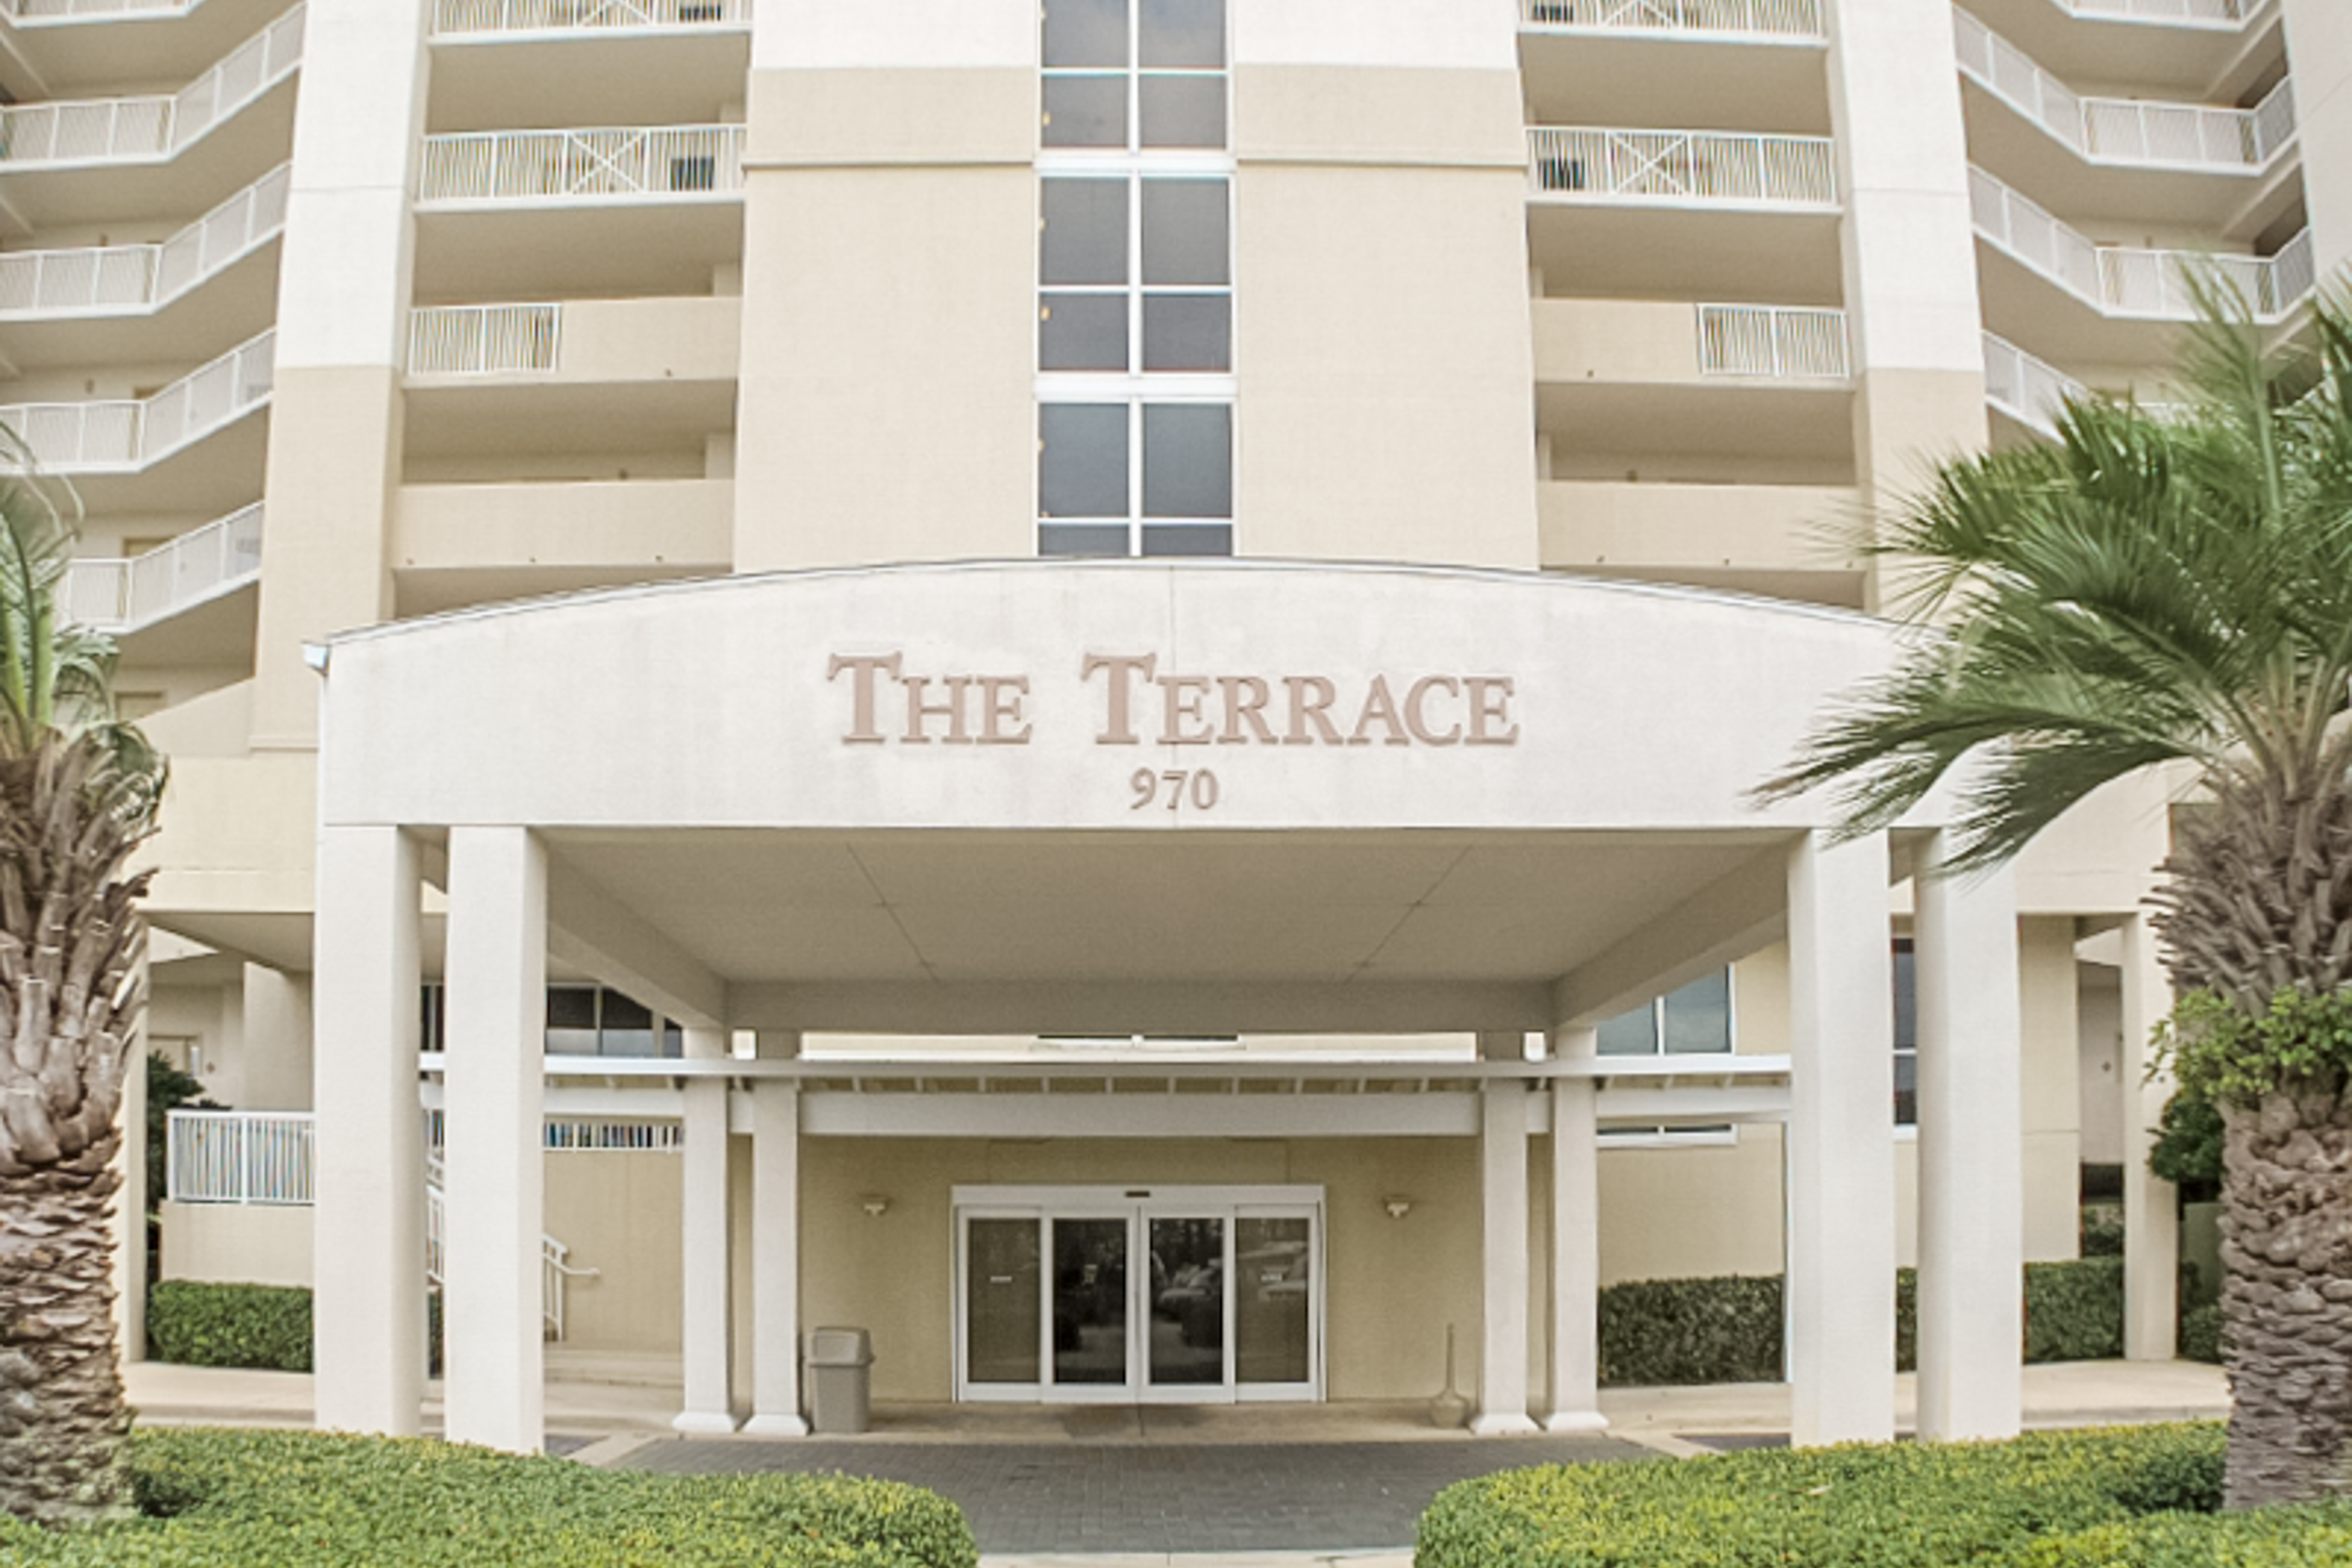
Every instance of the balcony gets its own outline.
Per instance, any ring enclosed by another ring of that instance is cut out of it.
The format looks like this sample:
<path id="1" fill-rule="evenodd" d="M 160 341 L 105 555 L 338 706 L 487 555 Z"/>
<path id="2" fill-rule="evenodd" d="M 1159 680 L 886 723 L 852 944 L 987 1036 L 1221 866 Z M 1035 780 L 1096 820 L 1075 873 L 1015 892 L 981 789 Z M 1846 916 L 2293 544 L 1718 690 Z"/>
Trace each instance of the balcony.
<path id="1" fill-rule="evenodd" d="M 126 559 L 80 559 L 70 562 L 63 587 L 64 612 L 69 619 L 95 629 L 119 634 L 131 633 L 210 601 L 257 580 L 261 566 L 263 507 L 257 503 L 192 530 L 153 550 Z"/>
<path id="2" fill-rule="evenodd" d="M 632 31 L 678 28 L 747 28 L 751 23 L 751 0 L 438 0 L 433 17 L 433 34 L 437 38 L 498 34 Z"/>
<path id="3" fill-rule="evenodd" d="M 90 317 L 152 315 L 283 232 L 291 167 L 283 165 L 160 244 L 0 253 L 0 322 Z"/>
<path id="4" fill-rule="evenodd" d="M 432 133 L 481 132 L 519 126 L 558 127 L 583 122 L 638 125 L 688 124 L 707 116 L 716 104 L 740 101 L 750 64 L 751 0 L 439 0 L 433 17 Z"/>
<path id="5" fill-rule="evenodd" d="M 288 78 L 299 66 L 305 11 L 299 4 L 176 95 L 12 105 L 0 111 L 0 165 L 6 171 L 47 165 L 166 162 Z"/>
<path id="6" fill-rule="evenodd" d="M 1627 483 L 1591 480 L 1546 483 L 1538 487 L 1542 566 L 1547 570 L 1687 583 L 1851 607 L 1861 605 L 1865 567 L 1835 543 L 1836 528 L 1859 511 L 1859 493 L 1851 486 L 1752 484 Z"/>
<path id="7" fill-rule="evenodd" d="M 1823 137 L 1536 126 L 1528 130 L 1530 197 L 1535 201 L 1581 204 L 1652 204 L 1682 207 L 1748 208 L 1818 213 L 1836 212 L 1839 204 L 1833 141 Z"/>
<path id="8" fill-rule="evenodd" d="M 0 405 L 0 422 L 24 440 L 37 463 L 52 472 L 72 478 L 92 512 L 171 510 L 237 505 L 260 490 L 263 442 L 259 430 L 245 417 L 268 402 L 272 382 L 274 332 L 267 331 L 146 398 Z"/>
<path id="9" fill-rule="evenodd" d="M 419 308 L 413 312 L 407 372 L 413 382 L 527 377 L 551 382 L 648 382 L 670 385 L 735 380 L 740 351 L 740 300 L 730 296 L 660 299 L 585 300 L 557 303 L 473 305 Z"/>
<path id="10" fill-rule="evenodd" d="M 740 124 L 542 131 L 507 131 L 427 136 L 418 193 L 419 205 L 684 203 L 740 200 L 743 129 Z"/>
<path id="11" fill-rule="evenodd" d="M 1968 10 L 2050 69 L 2073 79 L 2143 86 L 2151 95 L 2195 99 L 2207 95 L 2224 74 L 2234 74 L 2263 31 L 2250 26 L 2251 18 L 2275 11 L 2269 0 L 1968 0 Z"/>
<path id="12" fill-rule="evenodd" d="M 1832 130 L 1826 70 L 1827 37 L 1818 0 L 1523 0 L 1518 51 L 1528 123 L 1673 124 L 1695 116 L 1715 125 L 1786 135 L 1825 135 Z"/>
<path id="13" fill-rule="evenodd" d="M 2057 434 L 2057 417 L 2066 403 L 2090 396 L 2087 386 L 1989 331 L 1983 335 L 1986 371 L 1987 402 L 1993 412 L 2023 429 L 2049 438 Z"/>
<path id="14" fill-rule="evenodd" d="M 733 484 L 730 479 L 682 477 L 623 481 L 404 485 L 398 494 L 391 553 L 401 615 L 414 615 L 572 589 L 726 572 L 732 559 Z"/>
<path id="15" fill-rule="evenodd" d="M 1825 41 L 1827 37 L 1819 0 L 1521 0 L 1521 26 L 1530 31 L 1628 32 Z"/>

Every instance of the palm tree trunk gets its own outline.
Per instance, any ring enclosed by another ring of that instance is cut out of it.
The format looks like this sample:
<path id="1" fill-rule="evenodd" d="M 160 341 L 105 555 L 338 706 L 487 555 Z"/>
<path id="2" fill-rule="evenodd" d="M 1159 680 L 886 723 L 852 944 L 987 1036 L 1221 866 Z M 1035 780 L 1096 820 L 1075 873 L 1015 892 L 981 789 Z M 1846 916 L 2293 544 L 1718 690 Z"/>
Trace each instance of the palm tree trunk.
<path id="1" fill-rule="evenodd" d="M 0 1495 L 10 1512 L 38 1523 L 58 1524 L 119 1513 L 128 1499 L 127 1443 L 130 1422 L 117 1364 L 110 1215 L 120 1176 L 110 1169 L 91 1177 L 55 1168 L 0 1178 Z"/>
<path id="2" fill-rule="evenodd" d="M 2223 1217 L 2225 1355 L 2234 1397 L 2228 1446 L 2226 1502 L 2231 1508 L 2352 1494 L 2352 1095 L 2315 1092 L 2269 1095 L 2259 1109 L 2224 1108 L 2228 1130 Z"/>

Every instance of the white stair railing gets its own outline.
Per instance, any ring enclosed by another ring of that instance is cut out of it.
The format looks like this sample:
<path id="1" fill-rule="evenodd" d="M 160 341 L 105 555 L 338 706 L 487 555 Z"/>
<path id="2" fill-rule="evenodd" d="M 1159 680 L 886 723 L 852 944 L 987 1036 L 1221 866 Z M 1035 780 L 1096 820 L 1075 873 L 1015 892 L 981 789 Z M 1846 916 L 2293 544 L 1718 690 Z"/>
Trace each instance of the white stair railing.
<path id="1" fill-rule="evenodd" d="M 1538 126 L 1529 130 L 1529 176 L 1532 194 L 1574 200 L 1702 205 L 1747 205 L 1833 210 L 1838 201 L 1833 143 L 1827 138 L 1693 131 Z"/>
<path id="2" fill-rule="evenodd" d="M 18 434 L 42 466 L 59 473 L 132 472 L 150 465 L 225 425 L 268 397 L 273 383 L 274 330 L 265 332 L 144 400 L 0 405 L 0 423 Z"/>
<path id="3" fill-rule="evenodd" d="M 133 314 L 152 311 L 175 299 L 283 231 L 291 169 L 281 166 L 160 244 L 0 253 L 0 319 L 84 314 Z"/>
<path id="4" fill-rule="evenodd" d="M 563 32 L 746 26 L 751 17 L 751 0 L 438 0 L 434 16 L 434 34 L 444 37 L 514 32 Z"/>
<path id="5" fill-rule="evenodd" d="M 1961 71 L 2086 158 L 2099 161 L 2247 170 L 2263 166 L 2294 137 L 2294 112 L 2291 81 L 2282 81 L 2255 110 L 2082 96 L 2074 93 L 2033 59 L 1964 10 L 1954 9 L 1955 36 Z"/>
<path id="6" fill-rule="evenodd" d="M 262 32 L 244 43 L 191 85 L 173 95 L 20 104 L 0 109 L 0 167 L 100 162 L 158 162 L 168 158 L 289 76 L 299 62 L 305 11 L 299 4 Z"/>
<path id="7" fill-rule="evenodd" d="M 602 1270 L 570 1264 L 568 1247 L 550 1235 L 541 1234 L 542 1315 L 548 1340 L 560 1341 L 564 1337 L 568 1288 L 571 1279 L 598 1277 Z M 428 1289 L 440 1290 L 446 1281 L 446 1168 L 437 1148 L 428 1145 L 425 1155 L 425 1271 Z"/>
<path id="8" fill-rule="evenodd" d="M 2300 234 L 2271 257 L 2257 257 L 2179 250 L 2098 246 L 1979 168 L 1970 170 L 1972 213 L 1979 235 L 2105 315 L 2184 320 L 2195 316 L 2190 279 L 2208 277 L 2239 291 L 2259 319 L 2273 321 L 2291 312 L 2313 291 L 2316 267 L 2308 231 Z"/>
<path id="9" fill-rule="evenodd" d="M 1831 308 L 1701 304 L 1696 308 L 1700 367 L 1703 375 L 1843 380 L 1851 374 L 1845 313 Z"/>
<path id="10" fill-rule="evenodd" d="M 488 131 L 425 137 L 418 200 L 426 203 L 572 202 L 631 198 L 673 200 L 730 195 L 741 191 L 743 128 L 738 124 L 695 126 Z"/>
<path id="11" fill-rule="evenodd" d="M 258 502 L 192 530 L 141 556 L 122 559 L 82 559 L 69 563 L 65 582 L 65 605 L 70 619 L 99 630 L 119 632 L 141 629 L 257 578 L 260 570 L 264 507 Z"/>
<path id="12" fill-rule="evenodd" d="M 1826 37 L 1819 0 L 1522 0 L 1522 23 L 1528 27 L 1682 33 L 1748 34 L 1782 37 L 1822 38 Z"/>
<path id="13" fill-rule="evenodd" d="M 473 375 L 554 371 L 560 366 L 562 307 L 559 304 L 509 304 L 419 308 L 413 311 L 408 368 L 412 375 Z"/>
<path id="14" fill-rule="evenodd" d="M 2087 399 L 2090 392 L 2084 384 L 1989 331 L 1982 335 L 1986 364 L 1987 400 L 1995 408 L 2042 434 L 2054 437 L 2057 433 L 2056 418 L 2067 402 Z"/>

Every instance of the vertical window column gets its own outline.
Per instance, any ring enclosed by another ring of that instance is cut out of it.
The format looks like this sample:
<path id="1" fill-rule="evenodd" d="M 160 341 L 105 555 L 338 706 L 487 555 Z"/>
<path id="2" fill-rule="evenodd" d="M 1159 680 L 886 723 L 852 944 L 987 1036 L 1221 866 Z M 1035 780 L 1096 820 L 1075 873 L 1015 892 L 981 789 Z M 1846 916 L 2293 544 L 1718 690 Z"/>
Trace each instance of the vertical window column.
<path id="1" fill-rule="evenodd" d="M 1047 556 L 1229 555 L 1233 548 L 1232 166 L 1228 138 L 1224 0 L 1050 0 L 1043 22 L 1038 333 L 1038 549 Z"/>

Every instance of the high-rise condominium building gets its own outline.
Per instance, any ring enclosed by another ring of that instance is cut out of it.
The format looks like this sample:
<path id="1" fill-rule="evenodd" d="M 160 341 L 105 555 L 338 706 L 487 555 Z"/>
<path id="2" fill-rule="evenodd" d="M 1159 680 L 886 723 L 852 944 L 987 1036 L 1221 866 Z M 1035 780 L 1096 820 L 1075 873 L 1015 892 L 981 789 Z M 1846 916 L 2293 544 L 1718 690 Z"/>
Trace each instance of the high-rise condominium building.
<path id="1" fill-rule="evenodd" d="M 2100 796 L 2002 877 L 1935 881 L 1949 802 L 1848 843 L 1821 800 L 1762 807 L 1748 790 L 1895 647 L 1873 569 L 1837 528 L 1952 455 L 2041 439 L 2084 387 L 2159 400 L 2201 257 L 2284 334 L 2352 242 L 2352 10 L 2336 0 L 7 0 L 0 7 L 0 415 L 88 507 L 70 610 L 120 634 L 121 699 L 173 758 L 154 891 L 151 1040 L 236 1110 L 175 1119 L 161 1260 L 170 1276 L 317 1284 L 322 1422 L 392 1431 L 416 1424 L 425 1293 L 444 1292 L 453 1435 L 535 1447 L 545 1366 L 677 1358 L 685 1427 L 799 1430 L 801 1331 L 865 1327 L 885 1400 L 1341 1400 L 1434 1395 L 1454 1338 L 1482 1431 L 1594 1423 L 1594 1292 L 1615 1281 L 1787 1271 L 1796 1432 L 1808 1442 L 1890 1429 L 1894 1270 L 1922 1268 L 1922 1429 L 1963 1436 L 2014 1427 L 2017 1267 L 2074 1255 L 2085 1180 L 2126 1214 L 2131 1354 L 2170 1354 L 2177 1210 L 2145 1169 L 2144 1038 L 2166 1003 L 2141 902 L 2168 836 L 2161 779 Z"/>

